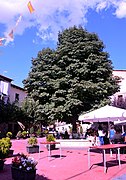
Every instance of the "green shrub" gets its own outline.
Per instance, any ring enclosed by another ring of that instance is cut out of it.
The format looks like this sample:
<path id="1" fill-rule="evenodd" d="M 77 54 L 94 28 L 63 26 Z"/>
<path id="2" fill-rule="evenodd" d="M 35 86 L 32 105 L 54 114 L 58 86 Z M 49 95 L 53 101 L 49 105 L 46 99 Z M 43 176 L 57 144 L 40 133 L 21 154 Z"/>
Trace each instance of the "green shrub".
<path id="1" fill-rule="evenodd" d="M 40 128 L 36 131 L 36 135 L 39 136 L 41 135 L 41 128 Z"/>
<path id="2" fill-rule="evenodd" d="M 28 144 L 31 146 L 37 145 L 38 142 L 36 137 L 30 137 L 28 140 Z"/>
<path id="3" fill-rule="evenodd" d="M 27 136 L 27 132 L 25 131 L 24 131 L 21 133 L 23 138 L 25 138 Z"/>
<path id="4" fill-rule="evenodd" d="M 0 159 L 3 159 L 7 157 L 9 153 L 10 148 L 12 145 L 11 140 L 10 142 L 10 138 L 7 137 L 5 138 L 0 139 Z"/>
<path id="5" fill-rule="evenodd" d="M 7 138 L 1 138 L 6 141 L 7 141 L 9 148 L 13 147 L 12 146 L 12 143 L 9 137 L 5 137 Z"/>
<path id="6" fill-rule="evenodd" d="M 12 137 L 12 132 L 7 132 L 6 136 L 10 138 Z"/>
<path id="7" fill-rule="evenodd" d="M 30 134 L 34 134 L 34 127 L 31 127 L 30 130 Z"/>
<path id="8" fill-rule="evenodd" d="M 45 136 L 47 135 L 49 131 L 46 129 L 47 130 L 43 130 L 45 131 L 43 132 Z"/>
<path id="9" fill-rule="evenodd" d="M 46 137 L 46 139 L 48 142 L 55 141 L 55 136 L 54 138 L 53 134 L 48 134 Z"/>

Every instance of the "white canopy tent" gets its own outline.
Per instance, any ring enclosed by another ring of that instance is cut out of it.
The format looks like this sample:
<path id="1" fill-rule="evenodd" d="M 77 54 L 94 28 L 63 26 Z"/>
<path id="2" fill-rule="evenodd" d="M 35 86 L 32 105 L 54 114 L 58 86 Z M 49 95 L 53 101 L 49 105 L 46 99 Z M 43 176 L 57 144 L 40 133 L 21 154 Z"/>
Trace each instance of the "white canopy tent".
<path id="1" fill-rule="evenodd" d="M 116 121 L 114 121 L 114 125 L 126 125 L 126 120 L 121 120 L 123 121 L 118 120 Z"/>
<path id="2" fill-rule="evenodd" d="M 124 109 L 119 108 L 107 105 L 105 106 L 100 108 L 85 114 L 81 114 L 78 119 L 79 121 L 88 122 L 108 122 L 112 121 L 113 122 L 118 120 L 122 121 L 120 120 L 125 120 L 126 118 L 126 110 Z"/>
<path id="3" fill-rule="evenodd" d="M 125 128 L 123 127 L 126 126 L 126 120 L 121 120 L 123 121 L 118 120 L 116 121 L 114 121 L 114 125 L 121 125 L 122 127 L 122 131 L 123 133 Z"/>

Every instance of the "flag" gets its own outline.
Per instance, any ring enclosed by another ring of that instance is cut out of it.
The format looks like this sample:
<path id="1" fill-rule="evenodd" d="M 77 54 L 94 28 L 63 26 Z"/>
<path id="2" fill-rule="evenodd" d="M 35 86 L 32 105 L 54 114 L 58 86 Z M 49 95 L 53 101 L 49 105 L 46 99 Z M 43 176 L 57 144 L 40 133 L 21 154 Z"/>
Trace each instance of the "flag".
<path id="1" fill-rule="evenodd" d="M 1 39 L 2 41 L 6 39 L 5 37 L 1 38 L 0 37 L 0 41 Z"/>
<path id="2" fill-rule="evenodd" d="M 28 8 L 31 14 L 32 13 L 35 11 L 30 1 L 29 0 L 27 7 L 28 5 Z"/>
<path id="3" fill-rule="evenodd" d="M 4 38 L 0 38 L 0 46 L 4 45 L 3 44 L 3 42 L 1 42 L 7 38 L 2 37 Z"/>
<path id="4" fill-rule="evenodd" d="M 0 38 L 0 46 L 2 46 L 3 45 L 2 40 L 2 38 Z"/>
<path id="5" fill-rule="evenodd" d="M 20 15 L 16 23 L 15 27 L 17 27 L 22 18 L 22 15 Z"/>
<path id="6" fill-rule="evenodd" d="M 13 39 L 13 30 L 9 33 L 9 37 Z"/>
<path id="7" fill-rule="evenodd" d="M 23 131 L 25 128 L 25 127 L 22 123 L 18 121 L 19 126 L 22 128 Z"/>

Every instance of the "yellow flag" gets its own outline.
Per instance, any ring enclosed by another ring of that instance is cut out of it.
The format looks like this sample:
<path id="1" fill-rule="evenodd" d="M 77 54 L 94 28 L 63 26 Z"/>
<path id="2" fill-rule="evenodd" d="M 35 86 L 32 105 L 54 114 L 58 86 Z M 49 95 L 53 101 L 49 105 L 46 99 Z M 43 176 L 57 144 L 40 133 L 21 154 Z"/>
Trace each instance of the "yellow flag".
<path id="1" fill-rule="evenodd" d="M 28 5 L 28 8 L 31 14 L 32 13 L 35 11 L 30 1 L 29 0 L 27 7 Z"/>

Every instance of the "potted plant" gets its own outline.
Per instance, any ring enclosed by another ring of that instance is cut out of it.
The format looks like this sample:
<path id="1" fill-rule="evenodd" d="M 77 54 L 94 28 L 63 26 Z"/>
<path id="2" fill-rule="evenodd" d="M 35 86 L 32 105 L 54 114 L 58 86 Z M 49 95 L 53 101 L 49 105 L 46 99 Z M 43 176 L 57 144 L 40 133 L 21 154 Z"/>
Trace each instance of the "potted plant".
<path id="1" fill-rule="evenodd" d="M 10 149 L 12 147 L 12 143 L 9 137 L 7 137 L 2 139 L 5 139 L 7 142 L 9 147 L 9 152 L 8 155 L 9 157 L 13 156 L 13 154 L 14 150 L 12 149 Z"/>
<path id="2" fill-rule="evenodd" d="M 7 132 L 6 137 L 12 138 L 12 132 Z"/>
<path id="3" fill-rule="evenodd" d="M 7 156 L 8 156 L 11 145 L 12 145 L 10 141 L 10 138 L 7 137 L 5 138 L 0 139 L 0 170 L 3 170 L 5 159 Z"/>
<path id="4" fill-rule="evenodd" d="M 30 130 L 30 137 L 34 137 L 35 136 L 34 131 L 34 127 L 31 127 Z"/>
<path id="5" fill-rule="evenodd" d="M 40 137 L 41 135 L 41 128 L 38 128 L 38 130 L 36 132 L 37 137 Z"/>
<path id="6" fill-rule="evenodd" d="M 46 137 L 49 131 L 47 130 L 49 129 L 45 129 L 43 132 L 43 135 Z"/>
<path id="7" fill-rule="evenodd" d="M 26 148 L 28 153 L 38 153 L 39 151 L 39 145 L 37 145 L 38 142 L 36 137 L 30 137 L 28 140 L 28 146 Z"/>
<path id="8" fill-rule="evenodd" d="M 36 166 L 38 162 L 32 158 L 27 156 L 23 154 L 20 154 L 13 158 L 12 160 L 12 164 L 11 168 L 12 178 L 14 180 L 35 180 L 36 174 Z"/>
<path id="9" fill-rule="evenodd" d="M 27 133 L 28 132 L 24 131 L 21 133 L 23 138 L 25 139 L 27 137 Z"/>
<path id="10" fill-rule="evenodd" d="M 12 146 L 12 143 L 9 137 L 5 137 L 7 138 L 1 138 L 6 141 L 7 141 L 9 148 L 9 150 Z"/>
<path id="11" fill-rule="evenodd" d="M 53 135 L 54 134 L 47 134 L 46 139 L 47 142 L 55 142 L 56 139 L 55 138 Z M 50 144 L 50 150 L 54 150 L 56 145 L 54 144 Z M 47 148 L 49 151 L 49 145 L 47 143 Z"/>
<path id="12" fill-rule="evenodd" d="M 16 136 L 17 139 L 20 139 L 22 136 L 22 132 L 20 131 L 19 130 Z"/>

